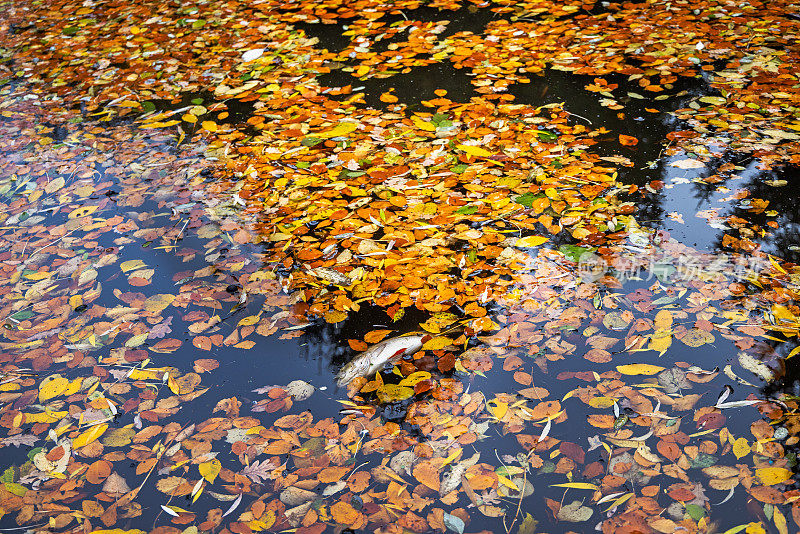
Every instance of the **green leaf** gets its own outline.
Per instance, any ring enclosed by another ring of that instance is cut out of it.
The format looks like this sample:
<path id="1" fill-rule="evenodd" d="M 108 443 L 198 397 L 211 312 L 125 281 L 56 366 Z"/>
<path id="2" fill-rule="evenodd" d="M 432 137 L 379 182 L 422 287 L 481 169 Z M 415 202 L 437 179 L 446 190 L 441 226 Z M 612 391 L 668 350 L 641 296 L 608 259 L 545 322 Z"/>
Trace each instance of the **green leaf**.
<path id="1" fill-rule="evenodd" d="M 580 261 L 583 255 L 593 253 L 595 252 L 596 248 L 592 247 L 585 247 L 574 245 L 562 245 L 559 249 L 560 252 L 570 260 L 576 262 Z"/>
<path id="2" fill-rule="evenodd" d="M 537 529 L 538 523 L 530 513 L 526 513 L 526 515 L 519 527 L 517 534 L 535 534 Z"/>
<path id="3" fill-rule="evenodd" d="M 545 195 L 541 194 L 537 194 L 529 192 L 522 195 L 515 197 L 513 200 L 517 203 L 529 208 L 532 206 L 533 201 Z"/>
<path id="4" fill-rule="evenodd" d="M 470 215 L 476 213 L 479 209 L 475 206 L 464 206 L 456 210 L 456 213 L 466 215 Z"/>
<path id="5" fill-rule="evenodd" d="M 691 467 L 695 468 L 704 468 L 709 467 L 717 463 L 718 459 L 714 456 L 705 453 L 699 453 L 695 458 L 690 460 Z"/>
<path id="6" fill-rule="evenodd" d="M 457 174 L 461 174 L 466 170 L 468 166 L 465 164 L 460 164 L 453 166 L 451 170 Z"/>
<path id="7" fill-rule="evenodd" d="M 0 482 L 5 483 L 13 483 L 15 479 L 15 471 L 13 466 L 6 469 L 0 476 Z"/>
<path id="8" fill-rule="evenodd" d="M 537 130 L 536 133 L 539 139 L 546 142 L 550 142 L 558 140 L 558 135 L 554 133 L 548 131 L 542 130 Z"/>
<path id="9" fill-rule="evenodd" d="M 206 20 L 202 19 L 201 19 L 194 21 L 192 24 L 192 28 L 195 29 L 199 29 L 203 28 L 206 24 Z"/>
<path id="10" fill-rule="evenodd" d="M 314 137 L 305 137 L 301 142 L 302 146 L 310 147 L 314 146 L 323 142 L 323 139 Z"/>
<path id="11" fill-rule="evenodd" d="M 145 101 L 141 103 L 142 110 L 146 113 L 152 112 L 156 110 L 156 108 L 155 104 L 151 101 Z"/>
<path id="12" fill-rule="evenodd" d="M 202 98 L 195 98 L 191 100 L 191 103 L 195 105 L 202 105 L 204 101 Z"/>
<path id="13" fill-rule="evenodd" d="M 79 30 L 79 28 L 75 26 L 71 26 L 67 27 L 62 30 L 62 34 L 68 36 L 72 36 L 76 34 Z"/>
<path id="14" fill-rule="evenodd" d="M 23 321 L 28 319 L 34 316 L 34 312 L 30 310 L 25 310 L 14 313 L 10 317 L 17 321 Z"/>
<path id="15" fill-rule="evenodd" d="M 706 515 L 706 510 L 698 505 L 694 504 L 686 504 L 686 512 L 694 521 L 698 521 Z"/>
<path id="16" fill-rule="evenodd" d="M 11 493 L 15 495 L 20 497 L 24 496 L 28 489 L 19 484 L 15 483 L 5 483 L 4 485 L 6 489 Z"/>

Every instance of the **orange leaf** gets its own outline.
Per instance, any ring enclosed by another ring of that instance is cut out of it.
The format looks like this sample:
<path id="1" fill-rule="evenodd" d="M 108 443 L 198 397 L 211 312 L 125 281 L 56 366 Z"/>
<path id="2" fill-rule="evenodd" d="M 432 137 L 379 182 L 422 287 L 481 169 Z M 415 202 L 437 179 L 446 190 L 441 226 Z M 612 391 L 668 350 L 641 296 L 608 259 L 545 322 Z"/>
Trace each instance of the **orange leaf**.
<path id="1" fill-rule="evenodd" d="M 366 351 L 369 345 L 363 341 L 352 339 L 348 339 L 348 343 L 351 349 L 361 352 Z"/>
<path id="2" fill-rule="evenodd" d="M 378 330 L 374 330 L 368 333 L 364 337 L 364 341 L 369 344 L 374 344 L 379 342 L 383 340 L 393 330 L 385 329 L 380 329 Z"/>
<path id="3" fill-rule="evenodd" d="M 318 480 L 322 483 L 327 484 L 335 482 L 341 479 L 350 469 L 343 467 L 329 467 L 322 470 L 318 475 Z"/>
<path id="4" fill-rule="evenodd" d="M 361 514 L 349 504 L 340 501 L 331 506 L 330 511 L 333 518 L 337 523 L 347 525 L 352 525 L 357 522 Z"/>
<path id="5" fill-rule="evenodd" d="M 413 476 L 422 484 L 432 489 L 437 492 L 440 490 L 439 469 L 438 469 L 429 463 L 425 462 L 426 463 L 420 463 L 415 466 L 413 470 Z"/>
<path id="6" fill-rule="evenodd" d="M 634 146 L 638 144 L 638 140 L 636 137 L 620 134 L 619 137 L 619 142 L 624 146 Z"/>

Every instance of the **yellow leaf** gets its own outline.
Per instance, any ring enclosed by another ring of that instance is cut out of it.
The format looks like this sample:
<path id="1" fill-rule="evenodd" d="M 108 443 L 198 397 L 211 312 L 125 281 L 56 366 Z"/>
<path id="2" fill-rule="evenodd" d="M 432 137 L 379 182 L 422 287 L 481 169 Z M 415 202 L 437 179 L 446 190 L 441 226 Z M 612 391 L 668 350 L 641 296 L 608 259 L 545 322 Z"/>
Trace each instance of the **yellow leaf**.
<path id="1" fill-rule="evenodd" d="M 62 395 L 67 396 L 72 395 L 78 392 L 81 386 L 83 378 L 82 377 L 78 377 L 68 384 L 68 385 L 62 393 Z"/>
<path id="2" fill-rule="evenodd" d="M 176 380 L 170 375 L 167 380 L 167 384 L 169 389 L 176 395 L 180 394 L 180 387 Z"/>
<path id="3" fill-rule="evenodd" d="M 436 126 L 432 123 L 427 121 L 415 116 L 411 118 L 414 125 L 423 130 L 428 131 L 436 131 Z"/>
<path id="4" fill-rule="evenodd" d="M 210 483 L 213 483 L 216 478 L 221 470 L 221 461 L 215 458 L 209 461 L 199 464 L 199 471 L 202 477 Z"/>
<path id="5" fill-rule="evenodd" d="M 762 526 L 761 522 L 752 522 L 746 525 L 745 534 L 766 534 L 766 530 Z M 738 527 L 734 527 L 734 529 L 729 529 L 729 530 L 722 534 L 728 534 L 734 532 L 738 532 L 742 530 L 734 530 Z"/>
<path id="6" fill-rule="evenodd" d="M 769 255 L 769 259 L 772 266 L 772 267 L 783 274 L 787 274 L 787 271 L 783 269 L 773 256 Z"/>
<path id="7" fill-rule="evenodd" d="M 203 121 L 201 124 L 202 128 L 208 131 L 212 132 L 216 132 L 218 128 L 217 124 L 213 121 Z"/>
<path id="8" fill-rule="evenodd" d="M 792 357 L 796 355 L 798 353 L 800 353 L 800 345 L 790 351 L 790 352 L 786 357 L 785 359 L 787 360 Z"/>
<path id="9" fill-rule="evenodd" d="M 784 468 L 774 467 L 769 467 L 767 468 L 756 469 L 756 475 L 761 481 L 765 485 L 769 486 L 784 483 L 792 478 L 792 471 Z"/>
<path id="10" fill-rule="evenodd" d="M 166 369 L 161 368 L 143 369 L 136 368 L 136 369 L 131 370 L 127 377 L 133 380 L 161 380 Z"/>
<path id="11" fill-rule="evenodd" d="M 414 395 L 414 389 L 393 384 L 388 384 L 379 388 L 376 392 L 380 401 L 384 403 L 387 402 L 392 402 L 407 399 Z"/>
<path id="12" fill-rule="evenodd" d="M 149 332 L 145 332 L 134 336 L 130 338 L 125 342 L 125 346 L 130 348 L 137 347 L 141 345 L 146 341 L 149 336 Z"/>
<path id="13" fill-rule="evenodd" d="M 59 374 L 55 374 L 48 377 L 40 384 L 39 393 L 39 398 L 40 402 L 44 402 L 62 394 L 66 391 L 70 381 Z"/>
<path id="14" fill-rule="evenodd" d="M 79 218 L 90 215 L 95 212 L 99 207 L 95 205 L 87 205 L 89 206 L 84 206 L 77 208 L 73 210 L 69 213 L 68 218 L 72 219 Z"/>
<path id="15" fill-rule="evenodd" d="M 491 401 L 495 403 L 494 407 L 488 404 L 487 405 L 491 412 L 498 420 L 502 420 L 502 419 L 506 414 L 508 410 L 508 404 L 505 402 L 495 401 Z"/>
<path id="16" fill-rule="evenodd" d="M 160 314 L 164 309 L 170 305 L 175 298 L 175 295 L 165 294 L 156 294 L 146 299 L 144 303 L 144 310 L 153 314 Z"/>
<path id="17" fill-rule="evenodd" d="M 616 403 L 615 399 L 609 397 L 602 396 L 598 397 L 594 397 L 589 400 L 589 405 L 595 408 L 607 408 L 612 406 Z"/>
<path id="18" fill-rule="evenodd" d="M 29 413 L 24 414 L 25 423 L 54 423 L 60 420 L 68 414 L 68 411 L 62 411 L 56 412 L 48 410 L 45 412 L 41 412 L 33 414 Z"/>
<path id="19" fill-rule="evenodd" d="M 402 386 L 412 387 L 418 383 L 424 380 L 431 378 L 430 372 L 424 371 L 418 371 L 411 374 L 407 377 L 400 381 L 399 385 Z"/>
<path id="20" fill-rule="evenodd" d="M 773 510 L 773 520 L 779 533 L 780 534 L 788 534 L 788 528 L 787 521 L 784 515 L 775 507 Z"/>
<path id="21" fill-rule="evenodd" d="M 37 272 L 31 273 L 25 276 L 26 278 L 31 280 L 38 281 L 43 280 L 50 277 L 54 274 L 48 271 L 41 271 Z"/>
<path id="22" fill-rule="evenodd" d="M 654 321 L 654 325 L 657 330 L 667 330 L 671 328 L 673 321 L 673 316 L 669 310 L 660 310 L 656 315 Z"/>
<path id="23" fill-rule="evenodd" d="M 652 336 L 647 349 L 658 351 L 662 356 L 672 344 L 672 337 L 669 332 L 669 330 L 657 330 Z"/>
<path id="24" fill-rule="evenodd" d="M 787 307 L 779 304 L 774 304 L 771 308 L 771 312 L 775 318 L 784 321 L 793 323 L 797 322 L 797 317 L 789 311 Z"/>
<path id="25" fill-rule="evenodd" d="M 468 154 L 473 156 L 482 157 L 487 157 L 491 155 L 491 152 L 479 147 L 471 145 L 466 145 L 460 144 L 462 145 L 456 145 L 456 148 L 462 150 Z"/>
<path id="26" fill-rule="evenodd" d="M 579 482 L 573 482 L 569 483 L 555 484 L 550 487 L 561 487 L 575 489 L 582 489 L 595 490 L 600 489 L 595 484 Z"/>
<path id="27" fill-rule="evenodd" d="M 136 269 L 146 266 L 145 262 L 139 259 L 133 260 L 128 260 L 121 263 L 120 266 L 122 271 L 125 272 Z"/>
<path id="28" fill-rule="evenodd" d="M 99 529 L 97 530 L 92 530 L 92 534 L 146 534 L 145 531 L 140 530 L 136 529 L 127 530 L 121 529 Z"/>
<path id="29" fill-rule="evenodd" d="M 256 315 L 253 315 L 242 318 L 238 323 L 238 326 L 250 326 L 257 323 L 260 319 L 260 316 Z"/>
<path id="30" fill-rule="evenodd" d="M 445 460 L 441 467 L 443 467 L 447 465 L 461 455 L 464 449 L 458 448 L 451 452 Z"/>
<path id="31" fill-rule="evenodd" d="M 451 344 L 452 342 L 450 338 L 443 336 L 436 336 L 424 343 L 422 348 L 425 350 L 440 350 Z"/>
<path id="32" fill-rule="evenodd" d="M 607 512 L 618 506 L 636 495 L 633 493 L 628 493 L 621 496 L 614 500 L 605 511 Z"/>
<path id="33" fill-rule="evenodd" d="M 197 117 L 191 113 L 187 113 L 182 116 L 182 120 L 186 121 L 184 122 L 192 123 L 192 124 L 197 122 Z"/>
<path id="34" fill-rule="evenodd" d="M 355 72 L 356 76 L 360 77 L 364 76 L 370 72 L 370 67 L 365 65 L 360 65 Z"/>
<path id="35" fill-rule="evenodd" d="M 550 239 L 542 236 L 529 236 L 517 240 L 515 246 L 520 247 L 535 247 L 541 245 Z"/>
<path id="36" fill-rule="evenodd" d="M 344 136 L 356 130 L 358 126 L 355 122 L 340 122 L 339 124 L 330 130 L 316 134 L 314 137 L 326 139 L 326 138 L 330 138 Z"/>
<path id="37" fill-rule="evenodd" d="M 83 299 L 81 295 L 74 295 L 69 298 L 69 303 L 70 307 L 74 309 L 83 304 Z"/>
<path id="38" fill-rule="evenodd" d="M 91 443 L 98 439 L 107 429 L 110 426 L 107 424 L 100 424 L 92 427 L 75 438 L 72 443 L 73 448 L 78 448 Z"/>
<path id="39" fill-rule="evenodd" d="M 628 364 L 615 367 L 619 372 L 625 375 L 654 375 L 664 370 L 664 367 L 648 364 Z"/>
<path id="40" fill-rule="evenodd" d="M 499 482 L 513 490 L 519 492 L 520 488 L 513 482 L 509 479 L 501 475 L 498 475 L 498 478 Z"/>

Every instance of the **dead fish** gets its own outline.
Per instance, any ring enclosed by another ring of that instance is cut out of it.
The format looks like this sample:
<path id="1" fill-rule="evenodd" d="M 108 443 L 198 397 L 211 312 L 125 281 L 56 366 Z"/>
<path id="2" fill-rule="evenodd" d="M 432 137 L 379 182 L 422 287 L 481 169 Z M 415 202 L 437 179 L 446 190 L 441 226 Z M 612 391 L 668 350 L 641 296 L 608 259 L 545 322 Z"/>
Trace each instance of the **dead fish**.
<path id="1" fill-rule="evenodd" d="M 341 369 L 337 375 L 337 386 L 344 387 L 357 377 L 368 377 L 374 374 L 383 367 L 386 363 L 395 361 L 404 356 L 418 352 L 426 341 L 432 337 L 429 335 L 409 335 L 388 339 L 374 345 L 358 355 Z"/>

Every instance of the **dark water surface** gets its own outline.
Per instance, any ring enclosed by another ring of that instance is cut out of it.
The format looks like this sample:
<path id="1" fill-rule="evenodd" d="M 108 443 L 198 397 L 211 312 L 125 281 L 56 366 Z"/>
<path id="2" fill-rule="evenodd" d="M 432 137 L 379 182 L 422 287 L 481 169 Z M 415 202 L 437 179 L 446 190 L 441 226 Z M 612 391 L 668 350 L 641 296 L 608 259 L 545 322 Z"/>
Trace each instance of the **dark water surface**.
<path id="1" fill-rule="evenodd" d="M 573 121 L 595 127 L 604 126 L 610 131 L 593 150 L 604 156 L 624 156 L 632 165 L 620 168 L 619 181 L 640 187 L 631 197 L 640 224 L 668 232 L 674 239 L 704 252 L 729 254 L 722 244 L 723 235 L 731 230 L 721 223 L 714 227 L 697 214 L 715 208 L 722 216 L 735 215 L 761 225 L 772 219 L 780 224 L 771 236 L 753 238 L 767 251 L 790 261 L 800 261 L 800 205 L 797 198 L 800 177 L 797 169 L 783 168 L 768 171 L 757 169 L 757 163 L 728 153 L 721 160 L 737 164 L 737 170 L 712 183 L 707 180 L 715 169 L 682 170 L 669 164 L 686 156 L 665 156 L 667 134 L 682 125 L 671 113 L 698 96 L 715 94 L 703 78 L 682 78 L 669 91 L 669 98 L 658 101 L 625 96 L 622 110 L 613 110 L 600 104 L 601 96 L 583 89 L 593 78 L 550 69 L 508 89 L 515 102 L 539 106 L 564 101 Z M 243 411 L 264 397 L 251 391 L 267 385 L 283 385 L 301 378 L 319 389 L 309 400 L 294 404 L 294 413 L 309 409 L 317 420 L 338 416 L 346 392 L 336 386 L 334 377 L 339 368 L 355 354 L 346 339 L 360 339 L 368 332 L 382 326 L 410 333 L 427 317 L 422 313 L 410 313 L 396 324 L 380 309 L 366 307 L 335 326 L 318 321 L 304 328 L 304 335 L 290 339 L 254 337 L 256 345 L 248 351 L 218 346 L 200 356 L 189 340 L 187 326 L 176 317 L 173 336 L 185 340 L 182 347 L 164 359 L 164 364 L 188 369 L 197 357 L 218 359 L 222 364 L 212 375 L 211 391 L 191 404 L 191 413 L 180 412 L 172 419 L 182 423 L 209 418 L 218 399 L 235 396 L 243 403 Z M 378 96 L 391 88 L 408 109 L 417 109 L 439 89 L 446 89 L 451 100 L 465 102 L 477 94 L 466 71 L 442 63 L 413 69 L 411 73 L 361 82 L 339 69 L 318 78 L 321 86 L 362 85 L 367 107 L 384 107 Z M 200 250 L 188 263 L 174 253 L 133 242 L 120 248 L 119 261 L 138 259 L 159 267 L 150 290 L 166 293 L 174 291 L 174 279 L 186 271 L 195 271 L 213 264 L 202 255 L 203 243 L 189 232 L 180 247 Z M 713 345 L 697 350 L 676 343 L 661 357 L 651 351 L 637 354 L 636 362 L 664 365 L 680 360 L 709 370 L 733 362 L 739 349 L 720 336 Z M 498 15 L 487 10 L 448 12 L 421 8 L 406 16 L 420 21 L 452 20 L 440 38 L 462 31 L 479 32 Z M 535 384 L 549 390 L 558 399 L 577 385 L 555 378 L 559 373 L 576 370 L 569 358 L 549 363 L 546 375 L 531 362 L 525 366 L 536 377 Z M 553 524 L 538 492 L 549 492 L 547 485 L 563 482 L 563 475 L 537 475 L 535 499 L 526 500 L 521 511 L 534 514 L 545 531 L 567 531 L 571 525 Z M 485 377 L 455 373 L 472 391 L 507 392 L 519 389 L 509 373 L 489 372 Z M 320 46 L 339 50 L 349 43 L 338 25 L 296 24 L 296 28 L 320 39 Z M 513 435 L 504 436 L 491 427 L 488 439 L 474 444 L 486 459 L 520 449 Z M 761 390 L 769 396 L 800 393 L 800 367 L 790 360 L 785 376 Z M 769 200 L 769 208 L 778 211 L 777 216 L 754 215 L 731 197 L 736 189 L 748 189 L 752 197 Z M 159 510 L 159 495 L 139 497 L 146 511 L 142 518 L 130 522 L 132 527 L 149 528 Z M 173 216 L 152 199 L 135 210 L 157 214 L 150 224 L 174 224 Z M 126 279 L 103 280 L 105 290 L 98 305 L 114 306 L 113 290 L 130 291 Z M 233 323 L 262 309 L 264 301 L 255 298 L 225 320 Z M 712 509 L 718 518 L 730 514 L 747 521 L 749 516 L 733 501 Z M 649 287 L 654 281 L 642 272 L 643 280 L 630 280 L 614 291 L 624 294 Z M 246 104 L 231 103 L 231 124 L 243 123 L 253 109 Z M 593 429 L 577 423 L 568 439 L 585 447 Z M 388 420 L 402 420 L 407 402 L 377 408 Z M 620 84 L 614 95 L 636 93 L 639 87 L 622 77 L 609 76 L 607 81 Z M 727 425 L 735 435 L 748 435 L 750 421 L 729 417 Z M 3 448 L 4 463 L 23 463 L 26 449 Z M 579 331 L 566 331 L 561 336 L 578 345 L 575 357 L 588 350 Z M 497 528 L 497 522 L 475 515 L 468 531 Z M 160 107 L 182 107 L 196 98 L 211 99 L 210 93 L 185 95 L 180 103 L 155 102 Z M 590 413 L 588 406 L 573 404 L 568 411 L 572 421 L 580 421 Z M 634 148 L 619 145 L 617 134 L 635 135 L 640 141 Z M 602 447 L 587 454 L 586 463 L 602 459 Z M 203 495 L 194 508 L 219 505 Z M 614 369 L 615 362 L 593 366 L 598 373 Z M 131 415 L 120 416 L 115 425 L 126 425 L 134 421 Z M 2 528 L 16 527 L 12 517 L 0 519 Z M 777 348 L 785 354 L 796 345 L 793 340 Z M 113 247 L 106 233 L 99 240 L 100 247 Z M 576 525 L 589 530 L 599 518 L 595 516 L 590 524 Z M 387 24 L 403 20 L 399 14 L 387 19 Z M 711 496 L 712 503 L 723 499 L 718 492 Z M 499 306 L 494 310 L 499 316 L 506 311 Z M 163 514 L 156 524 L 168 524 Z M 787 185 L 769 185 L 785 180 Z"/>

